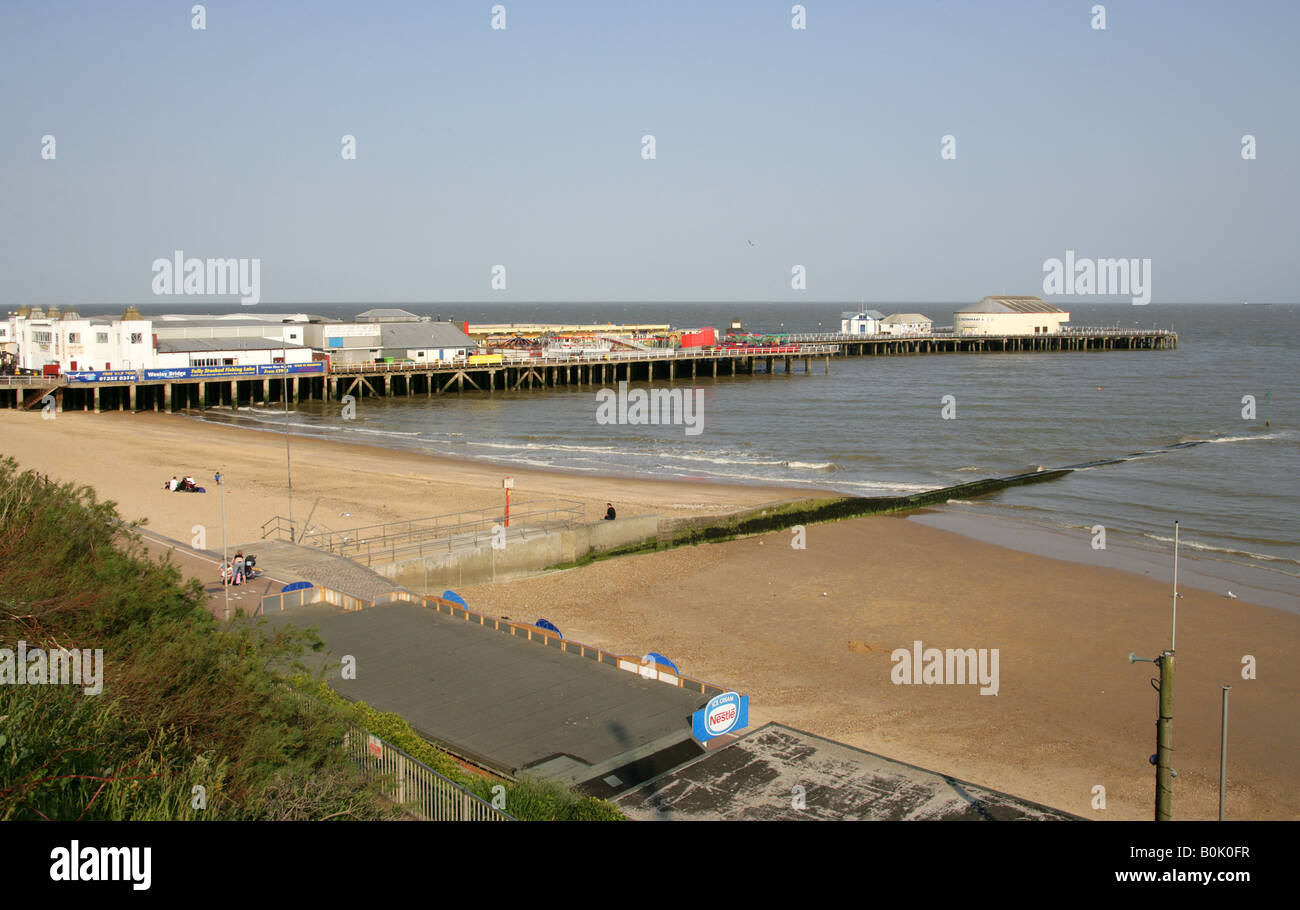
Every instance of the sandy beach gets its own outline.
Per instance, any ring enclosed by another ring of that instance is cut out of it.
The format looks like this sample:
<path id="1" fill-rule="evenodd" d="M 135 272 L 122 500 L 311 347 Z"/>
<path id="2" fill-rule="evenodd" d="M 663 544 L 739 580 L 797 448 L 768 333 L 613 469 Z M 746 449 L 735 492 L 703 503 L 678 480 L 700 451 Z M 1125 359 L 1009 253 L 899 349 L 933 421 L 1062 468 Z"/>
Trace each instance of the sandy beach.
<path id="1" fill-rule="evenodd" d="M 276 515 L 289 516 L 285 435 L 205 423 L 179 416 L 152 413 L 60 414 L 55 421 L 7 410 L 0 412 L 0 453 L 57 480 L 83 482 L 117 503 L 124 519 L 148 518 L 148 528 L 177 540 L 190 541 L 198 524 L 219 549 L 221 522 L 220 498 L 213 494 L 213 471 L 223 470 L 229 492 L 226 521 L 230 544 L 252 544 L 263 537 L 262 524 Z M 295 437 L 290 441 L 294 516 L 300 524 L 310 512 L 312 527 L 334 530 L 504 506 L 503 477 L 514 477 L 513 504 L 555 498 L 582 501 L 591 520 L 600 519 L 611 500 L 621 515 L 653 514 L 676 516 L 722 514 L 749 507 L 818 494 L 784 488 L 671 480 L 582 476 L 543 469 L 506 467 L 329 440 Z M 210 491 L 205 494 L 172 493 L 162 486 L 171 476 L 187 474 Z"/>
<path id="2" fill-rule="evenodd" d="M 1154 658 L 1170 642 L 1168 581 L 1010 550 L 893 515 L 808 527 L 805 550 L 793 549 L 789 532 L 595 563 L 581 568 L 461 591 L 472 608 L 525 621 L 548 618 L 570 638 L 626 654 L 664 653 L 687 674 L 751 694 L 753 726 L 773 720 L 1099 820 L 1151 817 L 1156 700 L 1150 664 L 1129 664 L 1128 653 Z M 1175 701 L 1175 818 L 1213 818 L 1217 808 L 1220 685 L 1231 684 L 1228 817 L 1300 819 L 1300 670 L 1290 658 L 1300 640 L 1300 616 L 1187 587 L 1180 603 Z M 166 493 L 161 483 L 173 474 L 191 472 L 203 484 L 219 466 L 230 478 L 230 538 L 245 543 L 258 540 L 266 518 L 287 512 L 283 436 L 152 414 L 61 415 L 52 422 L 30 413 L 0 412 L 0 453 L 60 480 L 79 480 L 161 534 L 188 541 L 199 524 L 219 549 L 220 505 L 217 496 Z M 594 520 L 612 500 L 623 514 L 689 515 L 719 513 L 808 494 L 781 488 L 581 476 L 534 470 L 510 470 L 384 449 L 298 438 L 292 440 L 295 512 L 301 516 L 320 497 L 313 523 L 338 528 L 496 505 L 505 472 L 515 476 L 517 495 L 582 499 Z M 890 652 L 919 640 L 927 647 L 1000 650 L 998 695 L 981 695 L 973 685 L 894 685 Z M 1242 679 L 1243 656 L 1256 659 L 1258 679 Z M 1105 787 L 1106 809 L 1092 808 L 1097 786 Z"/>

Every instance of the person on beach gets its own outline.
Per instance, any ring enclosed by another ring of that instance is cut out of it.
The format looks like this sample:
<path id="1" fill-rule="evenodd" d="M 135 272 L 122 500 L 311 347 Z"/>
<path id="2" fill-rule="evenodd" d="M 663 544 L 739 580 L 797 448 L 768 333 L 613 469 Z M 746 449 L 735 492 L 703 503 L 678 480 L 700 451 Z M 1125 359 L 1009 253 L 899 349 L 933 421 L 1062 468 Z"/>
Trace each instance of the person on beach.
<path id="1" fill-rule="evenodd" d="M 611 503 L 607 503 L 607 510 L 603 520 L 616 520 L 616 512 Z"/>
<path id="2" fill-rule="evenodd" d="M 168 489 L 172 492 L 176 492 L 179 486 L 179 482 L 178 478 L 174 475 L 171 479 L 168 484 Z"/>

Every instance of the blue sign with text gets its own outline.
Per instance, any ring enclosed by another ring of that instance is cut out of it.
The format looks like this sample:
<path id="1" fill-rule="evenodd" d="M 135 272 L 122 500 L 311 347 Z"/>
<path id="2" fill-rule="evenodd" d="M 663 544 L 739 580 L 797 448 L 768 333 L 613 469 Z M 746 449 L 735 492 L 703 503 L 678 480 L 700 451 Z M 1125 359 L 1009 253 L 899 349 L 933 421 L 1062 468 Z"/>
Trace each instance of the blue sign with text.
<path id="1" fill-rule="evenodd" d="M 105 382 L 135 382 L 140 378 L 136 370 L 115 370 L 113 371 L 71 371 L 64 374 L 68 382 L 82 383 Z"/>
<path id="2" fill-rule="evenodd" d="M 745 728 L 749 722 L 748 714 L 749 696 L 730 691 L 714 697 L 701 709 L 692 715 L 692 735 L 702 743 L 707 743 L 710 739 Z"/>

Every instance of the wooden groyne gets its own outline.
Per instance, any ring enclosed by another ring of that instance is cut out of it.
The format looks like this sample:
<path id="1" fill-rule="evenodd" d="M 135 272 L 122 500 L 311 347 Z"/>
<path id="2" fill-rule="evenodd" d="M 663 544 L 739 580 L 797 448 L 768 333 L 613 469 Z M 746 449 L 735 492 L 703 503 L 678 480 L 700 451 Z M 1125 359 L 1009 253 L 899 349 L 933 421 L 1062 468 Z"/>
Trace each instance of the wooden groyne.
<path id="1" fill-rule="evenodd" d="M 833 357 L 1164 350 L 1178 347 L 1178 334 L 1167 330 L 1097 329 L 1038 335 L 977 336 L 940 333 L 918 336 L 791 335 L 784 344 L 742 348 L 671 348 L 563 356 L 513 357 L 485 355 L 455 361 L 351 364 L 318 362 L 317 372 L 283 375 L 236 373 L 222 375 L 219 367 L 179 378 L 150 378 L 160 374 L 198 372 L 194 370 L 117 371 L 92 380 L 62 376 L 0 376 L 0 407 L 33 410 L 53 408 L 60 411 L 169 411 L 238 407 L 295 400 L 340 400 L 344 398 L 432 396 L 453 393 L 532 390 L 572 386 L 610 386 L 619 382 L 682 381 L 710 377 L 800 372 L 829 371 Z"/>
<path id="2" fill-rule="evenodd" d="M 994 493 L 1012 487 L 1057 480 L 1071 473 L 1072 469 L 1065 468 L 1024 473 L 1001 478 L 989 478 L 904 496 L 872 497 L 845 496 L 801 500 L 760 507 L 724 517 L 710 516 L 662 520 L 657 539 L 612 549 L 569 563 L 554 565 L 552 569 L 570 568 L 597 560 L 685 546 L 722 542 L 748 536 L 788 529 L 796 526 L 857 518 L 869 515 L 897 512 L 944 504 L 953 499 L 969 499 Z"/>

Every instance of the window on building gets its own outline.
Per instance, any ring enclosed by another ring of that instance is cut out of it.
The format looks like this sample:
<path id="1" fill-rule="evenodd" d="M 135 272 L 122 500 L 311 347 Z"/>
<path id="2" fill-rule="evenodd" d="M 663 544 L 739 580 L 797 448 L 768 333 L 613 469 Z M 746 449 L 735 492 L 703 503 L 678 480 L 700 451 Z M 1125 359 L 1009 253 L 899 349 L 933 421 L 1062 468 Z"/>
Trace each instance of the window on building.
<path id="1" fill-rule="evenodd" d="M 130 333 L 130 344 L 139 344 L 143 343 L 143 333 Z"/>
<path id="2" fill-rule="evenodd" d="M 219 358 L 199 358 L 191 360 L 191 366 L 204 367 L 210 367 L 219 366 L 220 362 Z"/>
<path id="3" fill-rule="evenodd" d="M 36 343 L 48 344 L 52 341 L 52 336 L 51 332 L 45 331 L 35 331 L 33 334 L 33 338 Z"/>
<path id="4" fill-rule="evenodd" d="M 79 333 L 69 332 L 68 335 L 68 344 L 76 344 L 80 343 Z"/>
<path id="5" fill-rule="evenodd" d="M 96 332 L 96 344 L 107 344 L 109 340 L 108 332 Z"/>

